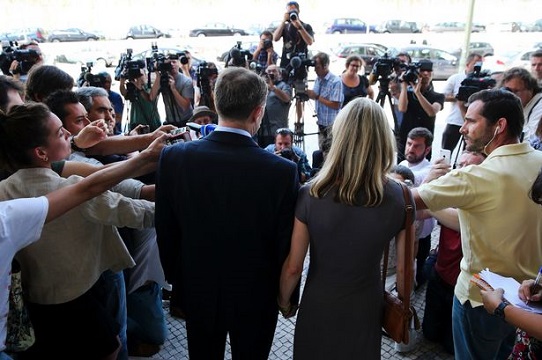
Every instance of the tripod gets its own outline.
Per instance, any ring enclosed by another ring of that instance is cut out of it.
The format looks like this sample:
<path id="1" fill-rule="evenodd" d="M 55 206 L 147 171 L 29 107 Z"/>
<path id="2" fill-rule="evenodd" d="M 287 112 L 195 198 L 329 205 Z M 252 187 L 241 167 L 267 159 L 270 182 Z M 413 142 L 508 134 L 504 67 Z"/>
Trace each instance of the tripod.
<path id="1" fill-rule="evenodd" d="M 399 126 L 396 115 L 395 110 L 392 103 L 392 98 L 391 94 L 389 90 L 389 85 L 390 79 L 381 77 L 378 79 L 379 87 L 379 92 L 376 101 L 384 109 L 386 97 L 388 100 L 394 122 L 394 134 L 397 140 L 399 139 Z"/>
<path id="2" fill-rule="evenodd" d="M 304 133 L 304 113 L 305 115 L 304 107 L 309 97 L 304 93 L 300 93 L 296 91 L 294 99 L 294 106 L 296 114 L 296 120 L 294 124 L 294 136 L 293 141 L 295 146 L 302 148 L 303 151 L 305 151 L 305 143 L 304 138 L 308 135 L 318 135 L 318 132 L 314 133 Z"/>

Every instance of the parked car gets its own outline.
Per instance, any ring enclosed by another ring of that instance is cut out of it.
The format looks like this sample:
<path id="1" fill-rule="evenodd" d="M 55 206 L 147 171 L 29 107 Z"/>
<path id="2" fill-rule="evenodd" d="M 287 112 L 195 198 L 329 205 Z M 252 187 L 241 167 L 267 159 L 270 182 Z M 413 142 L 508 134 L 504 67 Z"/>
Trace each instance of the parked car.
<path id="1" fill-rule="evenodd" d="M 396 20 L 387 20 L 382 23 L 376 27 L 377 32 L 382 33 L 420 33 L 421 29 L 417 23 L 412 21 Z"/>
<path id="2" fill-rule="evenodd" d="M 190 30 L 189 35 L 191 37 L 221 36 L 244 36 L 249 34 L 243 29 L 234 28 L 230 27 L 223 23 L 206 23 L 203 27 L 197 28 Z"/>
<path id="3" fill-rule="evenodd" d="M 433 80 L 445 80 L 450 76 L 458 72 L 459 70 L 459 62 L 457 57 L 446 51 L 440 49 L 422 45 L 414 45 L 400 48 L 399 51 L 408 53 L 411 57 L 413 62 L 418 62 L 423 59 L 431 60 L 433 63 Z"/>
<path id="4" fill-rule="evenodd" d="M 387 47 L 379 44 L 367 43 L 359 43 L 355 44 L 347 44 L 340 46 L 332 51 L 337 57 L 345 59 L 351 55 L 358 55 L 364 60 L 365 64 L 365 74 L 369 74 L 372 70 L 373 65 L 380 57 L 384 56 L 387 52 Z"/>
<path id="5" fill-rule="evenodd" d="M 168 33 L 165 33 L 158 29 L 153 26 L 146 24 L 132 26 L 128 31 L 125 37 L 127 39 L 144 39 L 165 38 L 169 38 L 172 36 Z"/>
<path id="6" fill-rule="evenodd" d="M 530 71 L 530 57 L 533 52 L 539 50 L 539 48 L 533 48 L 529 49 L 515 49 L 505 52 L 491 56 L 485 56 L 482 68 L 491 72 L 492 73 L 499 73 L 513 67 L 521 67 L 526 69 Z"/>
<path id="7" fill-rule="evenodd" d="M 336 34 L 359 33 L 367 33 L 367 23 L 359 19 L 355 18 L 335 18 L 326 30 L 326 34 Z M 377 31 L 375 25 L 369 25 L 369 33 L 376 33 Z"/>
<path id="8" fill-rule="evenodd" d="M 28 41 L 35 41 L 41 43 L 46 41 L 46 32 L 41 28 L 22 28 L 20 29 L 15 29 L 5 32 L 0 35 L 1 38 L 9 41 L 23 42 Z"/>
<path id="9" fill-rule="evenodd" d="M 54 64 L 60 63 L 85 65 L 90 62 L 92 62 L 94 67 L 99 68 L 111 67 L 116 66 L 117 60 L 118 62 L 118 57 L 111 53 L 107 51 L 98 50 L 90 49 L 82 49 L 79 51 L 75 51 L 71 50 L 63 54 L 57 54 L 54 58 Z"/>
<path id="10" fill-rule="evenodd" d="M 440 22 L 430 26 L 430 31 L 435 32 L 464 32 L 466 29 L 466 23 L 462 22 Z M 471 28 L 471 32 L 475 33 L 484 31 L 486 30 L 484 25 L 477 24 L 473 23 Z"/>
<path id="11" fill-rule="evenodd" d="M 95 41 L 100 39 L 100 36 L 94 33 L 87 32 L 82 30 L 78 28 L 67 28 L 69 29 L 55 30 L 51 31 L 48 36 L 48 42 L 62 42 L 85 41 Z"/>
<path id="12" fill-rule="evenodd" d="M 491 55 L 495 54 L 494 53 L 494 49 L 492 45 L 490 43 L 486 42 L 470 42 L 469 44 L 469 48 L 467 52 L 468 53 L 474 53 L 478 54 L 483 57 Z M 450 51 L 451 54 L 456 56 L 461 59 L 462 52 L 462 48 L 457 48 Z"/>

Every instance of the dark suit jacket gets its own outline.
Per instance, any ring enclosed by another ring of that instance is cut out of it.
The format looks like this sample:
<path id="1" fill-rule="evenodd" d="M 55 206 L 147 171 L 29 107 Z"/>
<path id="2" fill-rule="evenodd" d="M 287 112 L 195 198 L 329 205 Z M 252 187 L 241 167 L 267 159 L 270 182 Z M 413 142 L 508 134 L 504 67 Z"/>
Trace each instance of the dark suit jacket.
<path id="1" fill-rule="evenodd" d="M 289 251 L 298 186 L 297 168 L 294 163 L 261 149 L 251 138 L 234 133 L 215 131 L 203 139 L 186 143 L 178 143 L 163 150 L 159 164 L 156 188 L 156 226 L 161 259 L 167 280 L 180 290 L 181 305 L 188 319 L 212 326 L 218 321 L 222 324 L 236 321 L 237 316 L 251 316 L 260 312 L 277 312 L 276 300 L 278 292 L 281 267 Z"/>

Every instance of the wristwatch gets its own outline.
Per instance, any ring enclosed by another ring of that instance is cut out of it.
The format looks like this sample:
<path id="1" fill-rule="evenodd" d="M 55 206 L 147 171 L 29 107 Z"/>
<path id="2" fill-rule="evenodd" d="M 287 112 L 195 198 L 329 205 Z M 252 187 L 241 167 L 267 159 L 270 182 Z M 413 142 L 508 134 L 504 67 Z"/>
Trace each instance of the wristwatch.
<path id="1" fill-rule="evenodd" d="M 73 151 L 80 152 L 85 152 L 85 149 L 80 148 L 76 145 L 74 140 L 74 136 L 73 135 L 70 139 L 70 144 Z"/>
<path id="2" fill-rule="evenodd" d="M 509 305 L 510 304 L 504 301 L 500 303 L 494 311 L 493 315 L 497 316 L 503 319 L 505 319 L 505 315 L 504 311 L 505 307 Z"/>

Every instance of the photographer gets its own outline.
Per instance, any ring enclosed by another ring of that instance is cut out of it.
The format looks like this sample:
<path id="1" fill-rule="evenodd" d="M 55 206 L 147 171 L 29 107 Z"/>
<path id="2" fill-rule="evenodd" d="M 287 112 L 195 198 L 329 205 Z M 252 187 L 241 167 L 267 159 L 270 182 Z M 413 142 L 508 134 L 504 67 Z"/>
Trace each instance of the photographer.
<path id="1" fill-rule="evenodd" d="M 170 54 L 161 62 L 157 61 L 156 72 L 156 77 L 151 89 L 150 98 L 153 102 L 161 92 L 164 103 L 166 114 L 166 123 L 181 127 L 185 126 L 188 119 L 192 116 L 194 99 L 194 87 L 191 79 L 179 72 L 180 67 L 179 56 L 176 54 Z"/>
<path id="2" fill-rule="evenodd" d="M 282 78 L 280 68 L 276 65 L 269 65 L 265 71 L 265 78 L 268 88 L 268 92 L 264 116 L 257 136 L 257 142 L 261 148 L 273 143 L 276 129 L 288 127 L 288 117 L 292 96 L 292 89 Z"/>
<path id="3" fill-rule="evenodd" d="M 27 80 L 28 72 L 33 66 L 43 64 L 44 60 L 41 50 L 38 43 L 34 41 L 32 41 L 27 44 L 21 45 L 18 50 L 26 50 L 29 52 L 25 53 L 25 59 L 16 59 L 12 61 L 9 70 L 10 74 L 16 79 L 24 83 Z"/>
<path id="4" fill-rule="evenodd" d="M 130 102 L 129 125 L 129 130 L 131 131 L 139 125 L 147 125 L 150 132 L 153 132 L 161 126 L 160 116 L 158 112 L 157 103 L 157 99 L 151 100 L 150 95 L 150 89 L 146 82 L 145 73 L 139 68 L 136 72 L 132 71 L 127 74 L 123 74 L 120 79 L 119 90 L 123 97 Z"/>
<path id="5" fill-rule="evenodd" d="M 400 66 L 395 67 L 393 77 L 389 84 L 389 90 L 392 98 L 392 102 L 393 110 L 395 114 L 397 122 L 397 127 L 401 125 L 403 117 L 403 113 L 399 111 L 398 106 L 401 89 L 401 85 L 399 80 L 401 76 L 407 67 L 412 61 L 410 55 L 406 53 L 400 53 L 396 55 L 396 59 L 400 60 Z M 372 81 L 369 82 L 373 85 L 375 83 Z"/>
<path id="6" fill-rule="evenodd" d="M 195 106 L 208 106 L 211 110 L 216 112 L 214 93 L 215 84 L 218 76 L 218 70 L 215 63 L 211 62 L 206 62 L 204 61 L 199 64 L 196 70 Z"/>
<path id="7" fill-rule="evenodd" d="M 306 90 L 307 96 L 315 101 L 315 109 L 317 117 L 317 122 L 319 129 L 319 148 L 322 149 L 323 142 L 327 139 L 330 128 L 339 112 L 341 105 L 344 100 L 344 96 L 342 88 L 342 82 L 340 77 L 329 72 L 329 56 L 325 53 L 320 52 L 313 57 L 314 65 L 314 69 L 317 75 L 313 90 Z"/>
<path id="8" fill-rule="evenodd" d="M 294 133 L 288 128 L 280 128 L 276 130 L 274 143 L 267 146 L 265 150 L 292 161 L 297 164 L 298 172 L 300 183 L 306 182 L 310 177 L 312 170 L 306 155 L 301 148 L 292 145 Z"/>
<path id="9" fill-rule="evenodd" d="M 468 74 L 472 73 L 477 62 L 482 61 L 482 57 L 478 54 L 474 53 L 470 53 L 467 57 L 466 64 L 464 72 L 457 73 L 449 77 L 446 82 L 444 92 L 446 102 L 452 102 L 452 107 L 446 121 L 446 126 L 442 136 L 441 148 L 447 149 L 453 152 L 459 141 L 461 135 L 459 130 L 463 124 L 463 119 L 466 109 L 464 101 L 459 101 L 456 97 L 459 91 L 461 84 Z"/>
<path id="10" fill-rule="evenodd" d="M 269 31 L 265 30 L 260 35 L 260 40 L 258 44 L 252 52 L 253 54 L 253 58 L 256 63 L 257 67 L 256 68 L 258 73 L 262 73 L 265 72 L 266 68 L 271 65 L 276 64 L 278 59 L 278 54 L 274 51 L 273 44 L 273 34 Z"/>
<path id="11" fill-rule="evenodd" d="M 282 37 L 283 41 L 282 55 L 281 58 L 280 67 L 285 68 L 289 65 L 291 54 L 298 53 L 303 53 L 307 56 L 308 49 L 308 45 L 312 45 L 314 41 L 314 33 L 311 25 L 305 23 L 300 20 L 299 15 L 300 12 L 299 5 L 296 1 L 289 1 L 286 6 L 286 11 L 283 16 L 283 20 L 274 32 L 273 37 L 273 41 L 279 41 Z"/>
<path id="12" fill-rule="evenodd" d="M 416 64 L 411 64 L 409 69 L 401 75 L 400 80 L 402 81 L 398 107 L 399 111 L 403 113 L 403 119 L 399 131 L 399 142 L 397 148 L 399 162 L 404 160 L 405 156 L 404 152 L 408 134 L 414 127 L 422 127 L 427 128 L 433 135 L 435 124 L 436 114 L 442 109 L 444 101 L 444 94 L 438 93 L 433 90 L 432 79 L 432 71 L 433 63 L 428 60 L 423 60 Z M 429 152 L 426 157 L 431 159 L 431 152 Z"/>

